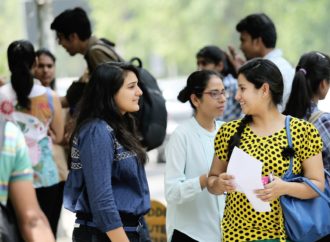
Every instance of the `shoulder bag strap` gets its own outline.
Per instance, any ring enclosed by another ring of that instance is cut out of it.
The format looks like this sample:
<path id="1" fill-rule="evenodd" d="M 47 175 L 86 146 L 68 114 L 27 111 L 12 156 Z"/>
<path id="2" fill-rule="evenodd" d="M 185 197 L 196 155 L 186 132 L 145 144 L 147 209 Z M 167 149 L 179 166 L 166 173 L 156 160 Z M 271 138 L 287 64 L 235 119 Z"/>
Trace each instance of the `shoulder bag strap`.
<path id="1" fill-rule="evenodd" d="M 285 126 L 288 143 L 288 145 L 291 149 L 292 147 L 292 139 L 290 129 L 290 124 L 291 116 L 289 115 L 287 115 L 285 119 Z M 285 174 L 284 173 L 283 177 L 290 177 L 292 173 L 293 163 L 293 156 L 290 156 L 290 162 L 289 167 Z"/>
<path id="2" fill-rule="evenodd" d="M 307 178 L 305 177 L 300 177 L 302 181 L 308 185 L 316 192 L 325 200 L 330 204 L 330 198 L 325 195 L 325 193 L 320 190 L 316 185 Z M 326 177 L 329 176 L 329 173 L 325 172 L 325 179 L 329 179 Z M 325 182 L 327 182 L 326 180 Z"/>
<path id="3" fill-rule="evenodd" d="M 291 179 L 290 181 L 295 182 L 303 182 L 307 184 L 308 185 L 324 199 L 330 204 L 330 198 L 329 198 L 312 182 L 307 178 L 302 176 L 299 176 L 299 177 Z M 292 139 L 290 129 L 290 122 L 291 116 L 287 115 L 289 116 L 286 116 L 285 125 L 287 135 L 288 143 L 289 147 L 292 148 Z M 285 173 L 283 177 L 290 177 L 292 173 L 293 163 L 293 156 L 291 156 L 290 159 L 290 163 L 288 171 Z M 324 169 L 325 177 L 327 180 L 327 177 L 330 177 L 330 173 Z"/>
<path id="4" fill-rule="evenodd" d="M 93 45 L 90 50 L 92 50 L 96 49 L 100 50 L 111 58 L 113 59 L 113 61 L 121 62 L 124 61 L 116 52 L 112 47 L 106 44 L 102 43 L 97 43 Z"/>

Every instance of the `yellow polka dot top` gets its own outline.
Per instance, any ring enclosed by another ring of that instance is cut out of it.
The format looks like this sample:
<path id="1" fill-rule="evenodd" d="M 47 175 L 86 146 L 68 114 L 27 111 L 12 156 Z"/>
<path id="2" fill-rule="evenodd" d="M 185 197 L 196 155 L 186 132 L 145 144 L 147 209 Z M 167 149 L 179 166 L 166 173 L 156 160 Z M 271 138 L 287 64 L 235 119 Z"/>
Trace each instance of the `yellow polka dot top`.
<path id="1" fill-rule="evenodd" d="M 286 237 L 284 226 L 284 221 L 280 204 L 278 199 L 270 203 L 271 207 L 271 212 L 257 212 L 254 210 L 244 194 L 237 192 L 230 192 L 226 197 L 226 204 L 223 219 L 221 225 L 223 236 L 223 241 L 250 241 L 270 239 L 280 239 L 280 241 L 285 241 Z M 289 166 L 289 159 L 283 158 L 281 152 L 288 144 L 285 128 L 269 136 L 262 137 L 254 134 L 248 123 L 241 136 L 240 143 L 240 148 L 250 155 L 263 162 L 262 176 L 267 176 L 271 172 L 280 177 L 285 173 Z M 322 142 L 319 134 L 316 128 L 311 124 L 303 120 L 292 118 L 290 122 L 290 128 L 295 154 L 293 162 L 293 171 L 296 175 L 302 172 L 302 161 L 319 153 L 322 151 Z M 228 144 L 229 140 L 236 132 L 241 120 L 237 120 L 224 124 L 219 130 L 215 139 L 215 152 L 220 160 L 228 161 Z"/>

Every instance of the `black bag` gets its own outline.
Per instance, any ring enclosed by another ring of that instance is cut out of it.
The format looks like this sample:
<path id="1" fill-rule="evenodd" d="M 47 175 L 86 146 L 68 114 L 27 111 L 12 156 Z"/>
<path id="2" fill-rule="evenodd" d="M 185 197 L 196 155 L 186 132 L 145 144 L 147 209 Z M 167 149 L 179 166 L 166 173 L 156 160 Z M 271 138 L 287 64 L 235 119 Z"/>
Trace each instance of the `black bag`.
<path id="1" fill-rule="evenodd" d="M 16 218 L 12 208 L 12 206 L 4 206 L 4 205 L 0 203 L 0 242 L 20 242 L 22 241 L 20 237 L 18 228 L 16 222 Z M 4 134 L 5 126 L 6 122 L 3 117 L 0 117 L 0 155 L 2 150 L 4 141 Z"/>
<path id="2" fill-rule="evenodd" d="M 155 78 L 145 69 L 142 66 L 142 62 L 139 58 L 135 57 L 130 60 L 131 63 L 138 62 L 137 67 L 139 71 L 140 79 L 139 85 L 143 93 L 142 97 L 140 99 L 140 109 L 135 115 L 140 132 L 142 134 L 143 140 L 142 142 L 147 148 L 149 150 L 156 148 L 162 144 L 164 140 L 166 135 L 167 119 L 167 112 L 164 98 Z"/>
<path id="3" fill-rule="evenodd" d="M 163 142 L 165 138 L 166 134 L 167 120 L 167 112 L 165 104 L 165 100 L 155 78 L 153 77 L 151 73 L 142 67 L 142 62 L 139 58 L 135 57 L 130 60 L 130 63 L 134 64 L 135 62 L 139 63 L 136 66 L 139 72 L 140 78 L 139 86 L 143 92 L 143 95 L 140 99 L 140 110 L 134 114 L 139 130 L 139 132 L 142 137 L 142 144 L 149 150 L 159 147 Z M 118 60 L 123 61 L 123 60 L 113 49 L 113 44 L 105 38 L 101 38 L 102 43 L 95 44 L 92 48 L 101 50 L 109 56 L 116 56 Z"/>

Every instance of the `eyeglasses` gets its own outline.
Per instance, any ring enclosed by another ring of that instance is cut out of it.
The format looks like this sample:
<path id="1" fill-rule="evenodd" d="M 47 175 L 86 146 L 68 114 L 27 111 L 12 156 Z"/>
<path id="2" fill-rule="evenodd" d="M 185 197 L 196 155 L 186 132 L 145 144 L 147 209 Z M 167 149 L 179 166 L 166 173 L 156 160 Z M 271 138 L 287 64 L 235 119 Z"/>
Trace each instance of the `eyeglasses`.
<path id="1" fill-rule="evenodd" d="M 221 97 L 221 96 L 225 98 L 228 98 L 228 94 L 224 91 L 226 90 L 221 91 L 213 90 L 207 92 L 203 92 L 203 94 L 207 94 L 211 96 L 211 98 L 215 99 L 216 100 L 220 99 Z"/>

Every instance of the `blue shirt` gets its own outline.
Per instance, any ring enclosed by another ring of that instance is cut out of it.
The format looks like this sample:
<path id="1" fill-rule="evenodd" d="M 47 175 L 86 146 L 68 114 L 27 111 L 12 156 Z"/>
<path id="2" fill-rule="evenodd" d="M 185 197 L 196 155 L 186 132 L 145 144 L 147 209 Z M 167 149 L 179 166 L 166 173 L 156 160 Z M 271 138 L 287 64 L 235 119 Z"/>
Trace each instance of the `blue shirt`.
<path id="1" fill-rule="evenodd" d="M 227 75 L 227 76 L 223 78 L 223 82 L 225 89 L 225 90 L 228 95 L 225 108 L 223 115 L 217 118 L 217 119 L 222 121 L 227 122 L 234 120 L 240 119 L 242 115 L 241 108 L 239 102 L 235 100 L 235 98 L 238 88 L 238 83 L 236 79 L 230 74 Z"/>
<path id="2" fill-rule="evenodd" d="M 324 167 L 329 173 L 330 171 L 330 113 L 325 112 L 313 123 L 319 132 L 321 136 L 323 142 L 323 146 L 322 155 Z M 318 106 L 314 103 L 311 104 L 311 109 L 307 116 L 311 116 L 315 113 L 319 111 Z M 306 116 L 304 119 L 308 120 L 307 119 Z"/>
<path id="3" fill-rule="evenodd" d="M 75 213 L 79 212 L 92 214 L 92 222 L 88 223 L 89 226 L 96 227 L 103 232 L 107 232 L 116 228 L 123 226 L 119 213 L 125 213 L 138 216 L 146 214 L 150 208 L 150 197 L 145 170 L 143 165 L 139 163 L 135 153 L 126 150 L 123 146 L 118 143 L 113 130 L 104 120 L 93 120 L 83 126 L 75 136 L 71 150 L 71 169 L 65 185 L 64 196 L 64 207 L 69 210 Z M 76 223 L 83 223 L 77 219 Z"/>

